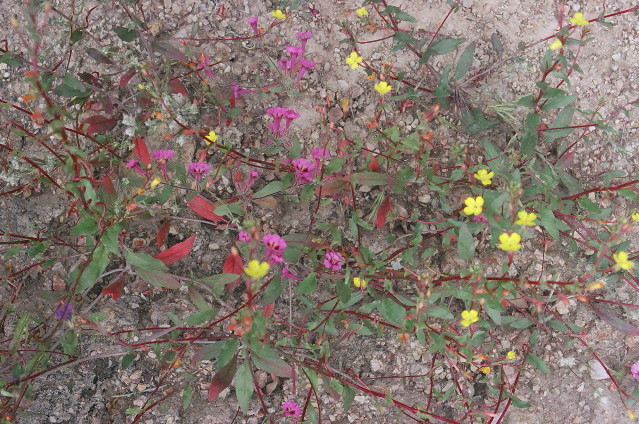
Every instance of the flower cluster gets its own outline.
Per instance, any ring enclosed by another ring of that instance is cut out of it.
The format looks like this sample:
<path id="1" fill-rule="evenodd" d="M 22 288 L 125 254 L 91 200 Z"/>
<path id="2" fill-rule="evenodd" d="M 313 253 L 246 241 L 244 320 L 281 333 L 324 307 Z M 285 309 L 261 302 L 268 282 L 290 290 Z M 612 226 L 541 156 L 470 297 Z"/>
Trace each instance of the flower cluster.
<path id="1" fill-rule="evenodd" d="M 314 68 L 316 64 L 311 60 L 304 58 L 303 55 L 305 51 L 307 40 L 312 37 L 312 32 L 308 31 L 296 33 L 297 37 L 301 44 L 301 46 L 294 46 L 290 45 L 286 47 L 286 50 L 289 55 L 289 58 L 282 58 L 277 63 L 278 68 L 288 75 L 293 75 L 296 71 L 297 73 L 296 81 L 300 81 L 306 72 Z"/>
<path id="2" fill-rule="evenodd" d="M 301 115 L 292 109 L 288 109 L 281 107 L 274 107 L 267 109 L 267 114 L 275 120 L 270 124 L 269 123 L 269 128 L 274 136 L 281 137 L 287 134 L 292 120 L 296 119 Z M 281 122 L 283 117 L 285 119 L 285 123 L 283 127 Z"/>

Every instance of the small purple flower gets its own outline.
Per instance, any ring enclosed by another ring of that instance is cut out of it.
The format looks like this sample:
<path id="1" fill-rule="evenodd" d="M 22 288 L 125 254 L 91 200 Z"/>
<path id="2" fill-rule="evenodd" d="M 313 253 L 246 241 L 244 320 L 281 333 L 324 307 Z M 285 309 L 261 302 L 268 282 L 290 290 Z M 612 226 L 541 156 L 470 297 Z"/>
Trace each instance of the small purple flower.
<path id="1" fill-rule="evenodd" d="M 634 378 L 639 380 L 639 361 L 636 361 L 631 367 L 631 373 L 633 377 Z"/>
<path id="2" fill-rule="evenodd" d="M 187 166 L 187 171 L 195 177 L 197 184 L 199 184 L 203 175 L 211 171 L 211 166 L 206 163 L 202 162 L 190 162 Z"/>
<path id="3" fill-rule="evenodd" d="M 61 305 L 57 310 L 56 308 L 55 314 L 58 319 L 70 320 L 72 316 L 72 305 L 69 301 L 69 303 L 65 303 Z"/>
<path id="4" fill-rule="evenodd" d="M 283 238 L 276 234 L 267 234 L 262 238 L 262 242 L 267 246 L 267 251 L 265 257 L 270 265 L 283 262 L 283 256 L 282 256 L 287 245 Z"/>
<path id="5" fill-rule="evenodd" d="M 238 240 L 244 242 L 249 242 L 251 238 L 249 234 L 248 233 L 244 231 L 240 231 L 238 235 Z"/>
<path id="6" fill-rule="evenodd" d="M 314 68 L 316 64 L 312 61 L 301 57 L 299 58 L 300 68 L 296 81 L 300 81 L 304 75 L 307 71 Z"/>
<path id="7" fill-rule="evenodd" d="M 145 175 L 145 173 L 144 171 L 139 164 L 139 163 L 138 159 L 134 158 L 127 162 L 126 167 L 130 169 L 134 169 L 141 175 Z"/>
<path id="8" fill-rule="evenodd" d="M 293 417 L 297 418 L 297 417 L 301 416 L 301 408 L 297 405 L 295 401 L 291 400 L 287 401 L 282 404 L 282 408 L 284 412 L 284 416 L 287 417 Z"/>
<path id="9" fill-rule="evenodd" d="M 478 214 L 480 215 L 475 215 L 472 219 L 472 221 L 476 222 L 480 222 L 484 224 L 488 224 L 488 220 L 482 215 L 484 214 Z"/>
<path id="10" fill-rule="evenodd" d="M 214 74 L 210 67 L 212 64 L 212 62 L 211 58 L 201 53 L 200 57 L 200 61 L 197 65 L 199 69 L 203 70 L 206 75 L 210 78 L 214 78 Z"/>
<path id="11" fill-rule="evenodd" d="M 173 157 L 175 153 L 173 150 L 165 149 L 161 149 L 153 152 L 151 156 L 152 158 L 160 163 L 164 179 L 167 180 L 167 169 L 166 162 Z"/>
<path id="12" fill-rule="evenodd" d="M 255 35 L 259 35 L 259 30 L 257 25 L 258 23 L 258 17 L 249 17 L 247 20 L 247 22 L 251 27 L 252 28 Z"/>
<path id="13" fill-rule="evenodd" d="M 338 271 L 342 269 L 341 268 L 344 262 L 344 257 L 340 254 L 336 252 L 330 251 L 325 254 L 324 262 L 323 260 L 324 266 L 330 270 Z"/>
<path id="14" fill-rule="evenodd" d="M 281 278 L 288 279 L 295 281 L 301 281 L 301 278 L 300 278 L 292 273 L 290 271 L 286 265 L 285 265 L 282 270 Z"/>
<path id="15" fill-rule="evenodd" d="M 307 31 L 303 32 L 297 32 L 296 34 L 302 45 L 302 49 L 305 50 L 305 48 L 308 38 L 309 40 L 312 36 L 312 32 L 310 31 Z"/>
<path id="16" fill-rule="evenodd" d="M 252 90 L 248 89 L 242 89 L 239 85 L 235 83 L 231 83 L 231 85 L 233 92 L 234 98 L 236 98 L 237 99 L 240 95 L 244 94 L 247 94 L 252 92 Z"/>
<path id="17" fill-rule="evenodd" d="M 294 159 L 291 163 L 296 176 L 296 182 L 303 184 L 307 183 L 313 180 L 314 171 L 316 169 L 314 164 L 310 160 L 303 158 Z"/>
<path id="18" fill-rule="evenodd" d="M 279 136 L 283 135 L 284 131 L 281 127 L 281 121 L 287 111 L 287 109 L 280 107 L 274 107 L 267 109 L 267 114 L 273 118 L 274 122 L 269 125 L 269 128 L 275 136 Z"/>
<path id="19" fill-rule="evenodd" d="M 299 55 L 300 57 L 304 52 L 304 48 L 300 46 L 287 46 L 286 49 L 290 56 L 289 67 L 290 65 L 289 70 L 297 63 L 297 59 Z"/>
<path id="20" fill-rule="evenodd" d="M 300 117 L 300 114 L 295 111 L 291 109 L 287 109 L 284 114 L 284 115 L 286 119 L 285 125 L 284 132 L 285 135 L 287 133 L 291 123 L 293 119 L 296 119 Z"/>

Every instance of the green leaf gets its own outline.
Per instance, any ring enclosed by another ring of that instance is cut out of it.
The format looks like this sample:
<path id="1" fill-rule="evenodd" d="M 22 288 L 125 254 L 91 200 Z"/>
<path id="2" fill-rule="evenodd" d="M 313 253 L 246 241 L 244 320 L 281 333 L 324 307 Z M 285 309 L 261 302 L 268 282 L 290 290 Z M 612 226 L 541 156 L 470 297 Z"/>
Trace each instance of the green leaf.
<path id="1" fill-rule="evenodd" d="M 277 355 L 277 353 L 270 347 L 266 345 L 254 345 L 250 347 L 252 354 L 251 359 L 255 366 L 267 372 L 281 377 L 294 378 L 294 371 L 292 367 Z"/>
<path id="2" fill-rule="evenodd" d="M 463 38 L 441 38 L 434 42 L 427 50 L 432 52 L 431 55 L 441 55 L 449 53 L 456 49 L 456 47 L 467 40 Z"/>
<path id="3" fill-rule="evenodd" d="M 78 341 L 77 335 L 75 331 L 69 331 L 64 338 L 60 341 L 63 347 L 64 353 L 68 355 L 74 355 L 76 352 Z"/>
<path id="4" fill-rule="evenodd" d="M 311 272 L 303 281 L 302 280 L 296 288 L 296 291 L 300 294 L 307 294 L 312 292 L 316 289 L 317 285 L 317 275 L 315 272 Z"/>
<path id="5" fill-rule="evenodd" d="M 197 280 L 211 287 L 216 294 L 219 295 L 222 293 L 226 285 L 238 279 L 238 275 L 233 273 L 222 273 L 219 274 L 200 279 Z"/>
<path id="6" fill-rule="evenodd" d="M 109 263 L 109 251 L 102 245 L 96 248 L 94 252 L 90 263 L 84 270 L 84 271 L 80 277 L 77 290 L 81 292 L 93 286 L 99 277 L 105 270 Z"/>
<path id="7" fill-rule="evenodd" d="M 342 397 L 343 403 L 343 407 L 344 411 L 348 411 L 350 408 L 353 402 L 355 395 L 355 390 L 352 386 L 348 385 L 345 385 Z"/>
<path id="8" fill-rule="evenodd" d="M 30 318 L 29 313 L 25 313 L 20 319 L 17 324 L 13 332 L 14 333 L 8 349 L 10 353 L 16 353 L 20 345 L 21 340 L 24 333 L 27 328 Z"/>
<path id="9" fill-rule="evenodd" d="M 54 93 L 60 96 L 65 97 L 87 97 L 91 92 L 88 87 L 77 78 L 70 74 L 66 74 L 63 78 L 62 84 L 59 85 L 54 89 Z"/>
<path id="10" fill-rule="evenodd" d="M 528 408 L 532 406 L 531 404 L 524 401 L 523 401 L 513 394 L 509 393 L 506 390 L 506 392 L 508 396 L 512 401 L 513 406 L 517 408 Z"/>
<path id="11" fill-rule="evenodd" d="M 150 270 L 167 271 L 168 267 L 161 261 L 149 255 L 142 253 L 137 253 L 130 250 L 126 248 L 124 254 L 126 261 L 132 265 L 146 270 Z"/>
<path id="12" fill-rule="evenodd" d="M 395 325 L 400 326 L 402 325 L 406 315 L 406 312 L 404 308 L 389 297 L 385 297 L 382 301 L 380 308 L 380 311 L 382 315 L 386 320 Z"/>
<path id="13" fill-rule="evenodd" d="M 449 320 L 454 318 L 453 314 L 447 309 L 440 307 L 433 307 L 431 308 L 426 308 L 426 314 L 433 317 L 438 318 L 449 319 Z"/>
<path id="14" fill-rule="evenodd" d="M 545 373 L 551 372 L 548 366 L 542 359 L 531 353 L 529 353 L 526 357 L 526 361 L 528 362 L 536 368 Z"/>
<path id="15" fill-rule="evenodd" d="M 184 389 L 183 392 L 182 398 L 183 402 L 182 406 L 184 409 L 188 408 L 191 403 L 193 394 L 193 391 L 192 386 L 187 384 Z"/>
<path id="16" fill-rule="evenodd" d="M 358 184 L 373 186 L 378 185 L 388 185 L 388 176 L 384 174 L 375 172 L 361 172 L 359 173 L 354 173 L 352 176 L 352 182 Z"/>
<path id="17" fill-rule="evenodd" d="M 155 270 L 150 270 L 144 269 L 136 266 L 132 266 L 137 276 L 153 286 L 158 287 L 162 287 L 172 289 L 179 289 L 182 285 L 179 279 L 163 271 Z"/>
<path id="18" fill-rule="evenodd" d="M 257 192 L 253 194 L 253 198 L 260 198 L 268 196 L 276 193 L 282 190 L 282 183 L 279 181 L 274 181 L 269 183 L 261 189 L 257 191 Z"/>
<path id="19" fill-rule="evenodd" d="M 350 277 L 350 268 L 348 268 L 344 279 L 339 279 L 335 281 L 336 287 L 337 292 L 340 298 L 341 303 L 344 305 L 348 304 L 351 298 Z"/>
<path id="20" fill-rule="evenodd" d="M 280 296 L 284 289 L 286 285 L 285 281 L 279 275 L 273 278 L 264 291 L 260 303 L 263 305 L 267 305 L 272 303 L 276 301 Z"/>
<path id="21" fill-rule="evenodd" d="M 129 42 L 133 41 L 137 37 L 137 33 L 134 29 L 130 29 L 123 27 L 116 27 L 115 26 L 114 31 L 119 38 L 123 41 L 125 42 Z"/>
<path id="22" fill-rule="evenodd" d="M 519 329 L 523 329 L 533 325 L 533 321 L 528 318 L 522 318 L 514 321 L 510 323 L 511 327 Z"/>
<path id="23" fill-rule="evenodd" d="M 476 44 L 477 43 L 473 42 L 469 44 L 461 55 L 458 61 L 456 66 L 454 75 L 453 80 L 457 81 L 464 77 L 470 69 L 471 65 L 472 65 Z"/>
<path id="24" fill-rule="evenodd" d="M 234 358 L 238 348 L 239 341 L 235 338 L 230 338 L 225 341 L 224 344 L 219 352 L 219 355 L 217 356 L 218 360 L 216 367 L 221 368 L 225 366 Z"/>
<path id="25" fill-rule="evenodd" d="M 71 234 L 74 235 L 91 235 L 97 232 L 99 228 L 95 220 L 92 217 L 88 216 L 73 227 Z"/>
<path id="26" fill-rule="evenodd" d="M 539 138 L 537 130 L 539 125 L 541 121 L 541 115 L 537 113 L 531 112 L 526 116 L 525 124 L 526 130 L 522 136 L 521 143 L 521 151 L 522 155 L 527 156 L 531 155 L 538 143 L 538 138 Z"/>
<path id="27" fill-rule="evenodd" d="M 551 208 L 547 206 L 539 207 L 539 215 L 542 226 L 546 229 L 553 239 L 558 240 L 559 236 L 559 230 L 569 230 L 569 227 L 562 221 L 556 218 Z"/>
<path id="28" fill-rule="evenodd" d="M 82 39 L 84 34 L 84 30 L 79 28 L 77 29 L 76 29 L 71 33 L 70 40 L 73 45 Z"/>
<path id="29" fill-rule="evenodd" d="M 560 96 L 553 97 L 547 100 L 542 107 L 540 111 L 546 111 L 566 106 L 573 102 L 573 101 L 577 99 L 578 95 L 558 95 Z"/>
<path id="30" fill-rule="evenodd" d="M 458 244 L 458 254 L 461 259 L 467 262 L 472 261 L 475 251 L 474 240 L 472 235 L 469 230 L 467 225 L 463 224 L 459 229 Z"/>
<path id="31" fill-rule="evenodd" d="M 216 215 L 222 216 L 227 215 L 236 215 L 243 216 L 246 212 L 244 208 L 241 204 L 236 202 L 236 203 L 223 204 L 215 208 L 213 212 Z"/>
<path id="32" fill-rule="evenodd" d="M 0 63 L 4 63 L 10 66 L 21 66 L 24 62 L 22 58 L 14 52 L 8 51 L 0 55 Z"/>
<path id="33" fill-rule="evenodd" d="M 118 241 L 118 236 L 121 231 L 121 226 L 119 223 L 111 226 L 107 228 L 101 236 L 100 240 L 107 249 L 112 253 L 118 256 L 120 253 Z"/>
<path id="34" fill-rule="evenodd" d="M 247 413 L 249 408 L 250 402 L 253 392 L 253 377 L 248 360 L 245 360 L 236 373 L 235 384 L 236 396 L 241 409 L 245 413 Z"/>
<path id="35" fill-rule="evenodd" d="M 197 312 L 193 314 L 186 319 L 186 325 L 197 325 L 208 321 L 212 319 L 216 316 L 220 309 L 212 308 L 211 309 Z"/>

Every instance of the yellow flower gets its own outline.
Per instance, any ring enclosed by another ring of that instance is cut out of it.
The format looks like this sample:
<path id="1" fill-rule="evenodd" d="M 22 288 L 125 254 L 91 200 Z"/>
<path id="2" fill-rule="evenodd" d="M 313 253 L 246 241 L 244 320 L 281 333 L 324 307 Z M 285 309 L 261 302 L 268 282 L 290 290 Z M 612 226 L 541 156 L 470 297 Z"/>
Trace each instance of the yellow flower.
<path id="1" fill-rule="evenodd" d="M 384 95 L 392 90 L 392 86 L 388 85 L 385 81 L 380 81 L 379 83 L 374 85 L 375 90 L 381 95 L 384 96 Z"/>
<path id="2" fill-rule="evenodd" d="M 476 322 L 479 321 L 478 312 L 475 310 L 465 310 L 461 312 L 461 318 L 462 318 L 461 322 L 460 322 L 462 326 L 467 327 Z"/>
<path id="3" fill-rule="evenodd" d="M 364 7 L 362 7 L 356 10 L 356 14 L 360 17 L 363 17 L 367 15 L 368 13 L 367 9 Z"/>
<path id="4" fill-rule="evenodd" d="M 356 277 L 353 279 L 353 283 L 355 287 L 360 288 L 364 288 L 368 285 L 367 280 L 363 279 L 358 278 L 360 277 Z"/>
<path id="5" fill-rule="evenodd" d="M 494 172 L 490 171 L 489 173 L 488 170 L 484 169 L 480 169 L 473 175 L 479 180 L 480 180 L 483 185 L 490 185 L 491 183 L 491 179 L 493 178 L 494 174 Z"/>
<path id="6" fill-rule="evenodd" d="M 551 44 L 549 47 L 549 49 L 554 51 L 563 47 L 563 44 L 559 38 L 556 38 Z"/>
<path id="7" fill-rule="evenodd" d="M 475 198 L 469 197 L 465 199 L 464 203 L 466 206 L 462 211 L 467 215 L 478 215 L 482 213 L 483 208 L 484 200 L 482 196 L 478 196 Z"/>
<path id="8" fill-rule="evenodd" d="M 515 222 L 515 224 L 522 225 L 528 225 L 533 226 L 537 224 L 534 222 L 537 217 L 537 215 L 533 213 L 528 213 L 525 211 L 520 211 L 517 215 L 518 219 Z"/>
<path id="9" fill-rule="evenodd" d="M 629 409 L 627 409 L 627 412 L 630 420 L 634 420 L 636 419 L 636 415 Z"/>
<path id="10" fill-rule="evenodd" d="M 276 10 L 271 12 L 271 14 L 274 18 L 279 19 L 284 19 L 286 18 L 286 14 L 285 14 L 279 9 Z"/>
<path id="11" fill-rule="evenodd" d="M 634 264 L 633 262 L 628 260 L 628 256 L 626 252 L 622 251 L 619 252 L 614 254 L 613 253 L 613 258 L 616 263 L 616 264 L 620 269 L 627 270 L 634 268 Z"/>
<path id="12" fill-rule="evenodd" d="M 269 268 L 269 264 L 266 262 L 260 262 L 256 260 L 251 260 L 246 268 L 244 268 L 244 272 L 253 280 L 256 280 L 264 276 L 268 273 Z"/>
<path id="13" fill-rule="evenodd" d="M 510 235 L 506 233 L 502 233 L 499 237 L 500 244 L 498 245 L 502 250 L 507 251 L 516 251 L 521 248 L 520 241 L 521 241 L 521 237 L 518 233 L 514 233 Z"/>
<path id="14" fill-rule="evenodd" d="M 570 22 L 579 26 L 583 26 L 588 24 L 590 22 L 589 21 L 583 18 L 583 14 L 581 13 L 575 13 L 573 17 L 571 19 L 570 17 Z"/>
<path id="15" fill-rule="evenodd" d="M 150 186 L 151 189 L 155 188 L 161 181 L 161 180 L 158 176 L 151 181 Z"/>
<path id="16" fill-rule="evenodd" d="M 351 66 L 352 70 L 358 67 L 359 63 L 363 61 L 363 57 L 359 56 L 356 52 L 351 52 L 349 57 L 346 58 L 346 63 Z"/>
<path id="17" fill-rule="evenodd" d="M 639 212 L 632 214 L 631 216 L 634 221 L 639 222 Z"/>
<path id="18" fill-rule="evenodd" d="M 488 366 L 484 366 L 479 368 L 480 371 L 485 374 L 489 374 L 491 372 L 491 368 Z"/>
<path id="19" fill-rule="evenodd" d="M 513 360 L 517 358 L 517 356 L 515 352 L 513 351 L 509 351 L 506 353 L 506 357 L 511 360 Z"/>
<path id="20" fill-rule="evenodd" d="M 217 134 L 213 131 L 210 131 L 204 139 L 204 142 L 208 145 L 209 145 L 216 142 L 218 138 Z"/>

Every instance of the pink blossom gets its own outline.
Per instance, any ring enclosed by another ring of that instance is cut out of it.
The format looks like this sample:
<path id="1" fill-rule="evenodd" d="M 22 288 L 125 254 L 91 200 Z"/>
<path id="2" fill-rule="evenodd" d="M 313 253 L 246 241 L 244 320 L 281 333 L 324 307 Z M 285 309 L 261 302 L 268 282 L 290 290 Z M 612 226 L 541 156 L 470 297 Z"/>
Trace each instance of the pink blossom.
<path id="1" fill-rule="evenodd" d="M 472 219 L 472 221 L 476 222 L 480 222 L 484 224 L 488 224 L 488 220 L 482 215 L 484 214 L 478 214 L 480 215 L 475 215 Z"/>
<path id="2" fill-rule="evenodd" d="M 290 271 L 286 265 L 285 265 L 282 270 L 281 278 L 288 279 L 295 281 L 301 281 L 301 278 L 300 278 L 292 273 Z"/>
<path id="3" fill-rule="evenodd" d="M 284 239 L 276 234 L 267 234 L 262 238 L 262 242 L 267 246 L 267 251 L 265 257 L 270 265 L 283 262 L 283 256 L 282 256 L 287 245 Z"/>
<path id="4" fill-rule="evenodd" d="M 273 107 L 268 109 L 267 110 L 267 114 L 273 118 L 274 122 L 269 125 L 269 129 L 273 132 L 273 134 L 277 136 L 281 136 L 284 130 L 281 127 L 281 121 L 284 115 L 287 110 L 281 107 Z"/>
<path id="5" fill-rule="evenodd" d="M 300 46 L 287 46 L 286 49 L 290 56 L 289 67 L 290 65 L 289 70 L 297 63 L 297 58 L 303 54 L 304 50 L 304 48 Z"/>
<path id="6" fill-rule="evenodd" d="M 315 66 L 315 62 L 306 59 L 302 57 L 300 57 L 299 62 L 301 66 L 298 75 L 296 79 L 296 81 L 300 81 L 304 75 L 307 71 L 308 70 L 313 69 Z"/>
<path id="7" fill-rule="evenodd" d="M 239 86 L 239 85 L 235 83 L 231 83 L 231 87 L 233 91 L 233 97 L 237 99 L 240 95 L 245 94 L 251 93 L 253 91 L 249 89 L 244 89 Z"/>
<path id="8" fill-rule="evenodd" d="M 324 266 L 330 270 L 338 271 L 342 269 L 341 268 L 344 262 L 344 257 L 339 253 L 332 251 L 330 251 L 325 254 L 325 258 L 323 262 Z"/>
<path id="9" fill-rule="evenodd" d="M 247 232 L 243 231 L 240 231 L 238 234 L 238 240 L 243 242 L 247 242 L 250 241 L 251 237 L 250 236 Z"/>
<path id="10" fill-rule="evenodd" d="M 257 25 L 258 23 L 258 17 L 249 17 L 247 20 L 247 22 L 251 27 L 252 28 L 255 35 L 259 35 L 259 30 Z"/>
<path id="11" fill-rule="evenodd" d="M 315 166 L 312 162 L 307 159 L 303 158 L 294 159 L 291 163 L 293 167 L 296 176 L 296 182 L 303 184 L 307 183 L 313 180 L 314 171 L 316 170 Z"/>
<path id="12" fill-rule="evenodd" d="M 210 67 L 213 64 L 211 58 L 201 53 L 200 57 L 200 61 L 197 65 L 199 69 L 203 70 L 206 75 L 210 78 L 214 78 L 214 74 Z"/>
<path id="13" fill-rule="evenodd" d="M 202 162 L 192 162 L 187 165 L 187 171 L 192 174 L 195 178 L 197 183 L 199 184 L 203 175 L 211 171 L 211 166 L 206 163 Z"/>
<path id="14" fill-rule="evenodd" d="M 312 32 L 310 31 L 307 31 L 303 32 L 297 32 L 296 34 L 302 45 L 302 49 L 305 50 L 306 45 L 308 38 L 309 40 L 312 36 Z"/>
<path id="15" fill-rule="evenodd" d="M 292 120 L 296 119 L 300 117 L 300 114 L 296 112 L 297 111 L 291 109 L 287 109 L 284 114 L 286 120 L 285 124 L 284 133 L 287 133 L 289 128 L 292 121 Z"/>
<path id="16" fill-rule="evenodd" d="M 127 162 L 126 167 L 130 169 L 134 169 L 141 175 L 145 175 L 145 173 L 144 171 L 139 164 L 139 163 L 138 159 L 134 158 Z"/>
<path id="17" fill-rule="evenodd" d="M 639 361 L 636 361 L 631 367 L 631 373 L 634 378 L 639 380 Z"/>
<path id="18" fill-rule="evenodd" d="M 152 158 L 160 163 L 164 179 L 166 180 L 168 179 L 167 174 L 167 167 L 166 162 L 174 156 L 175 152 L 169 149 L 160 149 L 152 152 Z"/>
<path id="19" fill-rule="evenodd" d="M 329 152 L 325 149 L 314 149 L 312 150 L 311 151 L 311 155 L 315 160 L 315 165 L 316 169 L 320 169 L 320 163 L 322 159 L 328 159 L 330 156 Z"/>
<path id="20" fill-rule="evenodd" d="M 301 416 L 301 408 L 297 405 L 295 401 L 291 400 L 287 401 L 282 404 L 282 408 L 284 411 L 284 416 L 287 417 L 297 417 Z"/>

